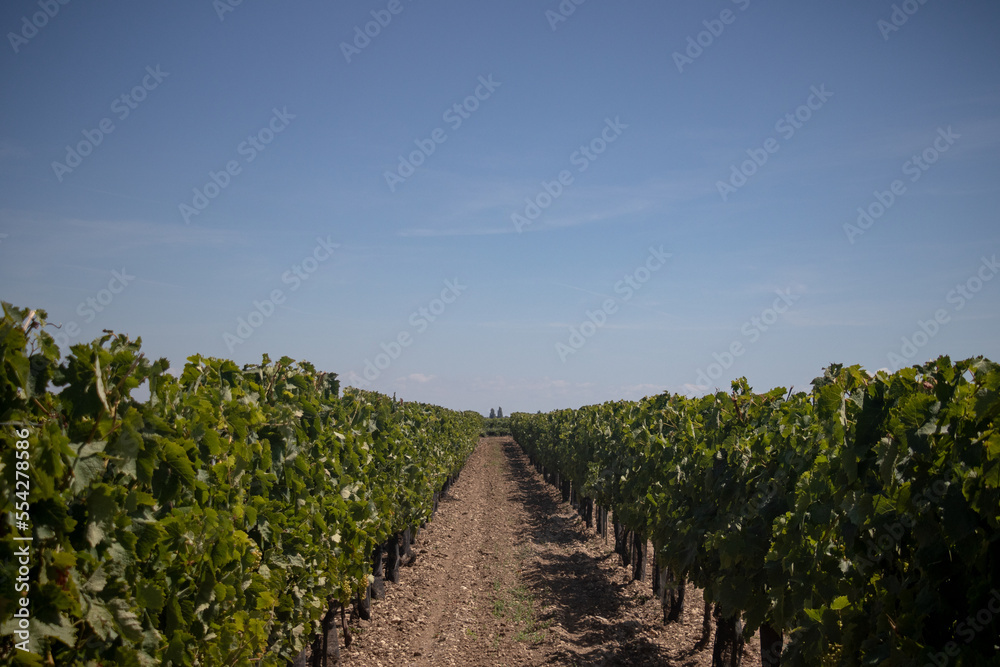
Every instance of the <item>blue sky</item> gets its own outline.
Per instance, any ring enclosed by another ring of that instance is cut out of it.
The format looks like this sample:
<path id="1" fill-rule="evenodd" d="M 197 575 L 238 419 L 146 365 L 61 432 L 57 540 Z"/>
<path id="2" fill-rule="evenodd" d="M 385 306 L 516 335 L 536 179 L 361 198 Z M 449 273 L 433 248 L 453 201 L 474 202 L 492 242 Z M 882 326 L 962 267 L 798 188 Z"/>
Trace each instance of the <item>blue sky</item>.
<path id="1" fill-rule="evenodd" d="M 90 341 L 105 328 L 140 336 L 149 357 L 168 357 L 176 369 L 194 352 L 249 363 L 286 355 L 340 374 L 345 383 L 459 409 L 547 410 L 668 391 L 696 394 L 744 375 L 760 391 L 779 386 L 803 388 L 831 362 L 891 368 L 941 355 L 1000 357 L 1000 284 L 993 259 L 1000 248 L 1000 39 L 1000 9 L 995 2 L 652 2 L 425 2 L 413 0 L 282 4 L 256 2 L 100 3 L 16 0 L 0 7 L 0 287 L 3 300 L 46 310 L 67 342 Z"/>

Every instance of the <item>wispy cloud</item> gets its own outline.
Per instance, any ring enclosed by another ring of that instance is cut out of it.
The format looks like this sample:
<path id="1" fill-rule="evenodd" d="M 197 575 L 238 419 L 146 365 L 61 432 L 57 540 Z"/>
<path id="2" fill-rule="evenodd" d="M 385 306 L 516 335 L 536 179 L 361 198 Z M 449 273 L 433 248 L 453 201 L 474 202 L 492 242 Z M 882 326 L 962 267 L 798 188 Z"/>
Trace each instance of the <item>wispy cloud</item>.
<path id="1" fill-rule="evenodd" d="M 244 236 L 234 231 L 156 223 L 138 220 L 88 220 L 71 218 L 61 221 L 71 230 L 91 238 L 99 238 L 118 241 L 128 247 L 141 247 L 157 245 L 216 246 L 225 246 L 235 243 L 240 243 Z"/>
<path id="2" fill-rule="evenodd" d="M 643 216 L 668 211 L 679 203 L 693 200 L 714 192 L 712 179 L 677 174 L 656 178 L 632 185 L 590 186 L 575 184 L 567 187 L 563 194 L 531 224 L 523 228 L 523 232 L 549 231 L 616 221 L 634 216 Z M 523 211 L 527 200 L 538 193 L 540 185 L 535 181 L 517 180 L 477 179 L 458 176 L 436 184 L 441 198 L 449 203 L 425 219 L 434 227 L 405 228 L 397 234 L 406 237 L 473 236 L 519 233 L 510 219 L 512 215 Z"/>
<path id="3" fill-rule="evenodd" d="M 866 166 L 876 167 L 886 162 L 902 164 L 916 154 L 923 152 L 936 139 L 938 127 L 950 128 L 962 137 L 948 150 L 948 160 L 952 162 L 975 155 L 990 154 L 1000 143 L 1000 118 L 977 118 L 973 119 L 956 114 L 956 118 L 936 124 L 916 124 L 911 122 L 904 126 L 850 135 L 849 139 L 824 148 L 822 160 L 817 160 L 815 155 L 800 154 L 791 160 L 775 166 L 785 171 L 799 171 L 817 166 L 822 169 L 849 168 L 863 174 Z"/>
<path id="4" fill-rule="evenodd" d="M 538 378 L 530 378 L 526 377 L 510 379 L 504 376 L 497 376 L 488 378 L 476 377 L 471 384 L 476 391 L 487 390 L 499 393 L 508 392 L 523 392 L 550 397 L 563 396 L 574 390 L 588 389 L 597 385 L 593 382 L 576 382 L 564 379 L 546 377 Z"/>
<path id="5" fill-rule="evenodd" d="M 624 385 L 616 388 L 620 393 L 623 399 L 637 400 L 649 396 L 654 396 L 671 390 L 667 385 L 646 383 L 644 384 Z"/>
<path id="6" fill-rule="evenodd" d="M 431 382 L 437 376 L 429 374 L 414 373 L 398 378 L 397 377 L 396 382 L 403 384 L 410 382 L 421 384 L 425 384 Z"/>
<path id="7" fill-rule="evenodd" d="M 441 237 L 464 236 L 474 236 L 493 235 L 515 233 L 514 228 L 469 228 L 463 229 L 459 228 L 451 229 L 408 229 L 402 230 L 397 234 L 402 237 Z"/>
<path id="8" fill-rule="evenodd" d="M 109 195 L 115 197 L 135 201 L 165 205 L 171 205 L 166 202 L 137 197 L 125 194 L 100 189 L 81 186 L 77 186 L 67 183 L 72 187 L 79 187 L 84 190 L 101 194 Z"/>
<path id="9" fill-rule="evenodd" d="M 12 230 L 18 230 L 18 235 L 23 236 L 38 247 L 45 247 L 49 253 L 65 250 L 67 254 L 74 256 L 86 255 L 121 256 L 131 250 L 157 246 L 217 247 L 230 248 L 248 243 L 244 236 L 234 231 L 156 223 L 142 220 L 130 220 L 59 218 L 23 211 L 0 209 L 0 226 Z"/>

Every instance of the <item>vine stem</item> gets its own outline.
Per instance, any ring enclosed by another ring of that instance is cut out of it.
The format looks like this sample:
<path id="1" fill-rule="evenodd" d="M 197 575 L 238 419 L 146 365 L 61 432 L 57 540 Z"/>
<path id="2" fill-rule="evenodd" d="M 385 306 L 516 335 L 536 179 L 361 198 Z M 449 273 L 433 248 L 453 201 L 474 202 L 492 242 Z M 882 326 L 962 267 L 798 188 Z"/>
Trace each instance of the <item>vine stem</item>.
<path id="1" fill-rule="evenodd" d="M 144 353 L 140 353 L 116 386 L 114 391 L 117 396 L 120 392 L 121 387 L 134 370 L 138 364 L 144 357 Z M 95 420 L 94 425 L 87 439 L 86 444 L 91 443 L 99 427 L 101 418 L 105 415 L 106 409 L 102 406 Z M 108 433 L 109 436 L 116 429 L 117 415 L 117 408 L 121 398 L 115 401 L 112 417 L 112 426 Z M 102 383 L 104 378 L 101 378 Z"/>

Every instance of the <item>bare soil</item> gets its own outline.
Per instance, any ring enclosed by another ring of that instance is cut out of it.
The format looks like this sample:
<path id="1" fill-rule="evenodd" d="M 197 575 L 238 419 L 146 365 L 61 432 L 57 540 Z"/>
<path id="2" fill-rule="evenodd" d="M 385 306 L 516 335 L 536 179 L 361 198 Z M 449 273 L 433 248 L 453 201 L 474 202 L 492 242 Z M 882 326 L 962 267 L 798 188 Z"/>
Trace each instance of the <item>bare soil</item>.
<path id="1" fill-rule="evenodd" d="M 511 438 L 483 438 L 433 519 L 417 536 L 415 562 L 401 571 L 400 584 L 386 583 L 387 598 L 373 602 L 371 622 L 352 617 L 353 644 L 340 652 L 342 664 L 351 667 L 419 665 L 460 665 L 464 667 L 527 665 L 652 665 L 710 667 L 712 645 L 699 646 L 704 608 L 701 591 L 689 586 L 682 621 L 664 626 L 660 605 L 648 582 L 633 581 L 606 540 L 587 529 L 574 508 L 560 501 L 559 491 L 543 481 Z M 758 642 L 748 642 L 742 665 L 760 667 Z"/>

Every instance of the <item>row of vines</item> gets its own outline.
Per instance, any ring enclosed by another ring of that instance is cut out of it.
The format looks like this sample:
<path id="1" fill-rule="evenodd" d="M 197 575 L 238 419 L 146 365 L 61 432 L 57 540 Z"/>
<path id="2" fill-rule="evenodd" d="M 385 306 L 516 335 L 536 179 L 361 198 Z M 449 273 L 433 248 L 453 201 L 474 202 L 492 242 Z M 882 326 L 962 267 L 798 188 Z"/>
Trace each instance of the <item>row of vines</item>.
<path id="1" fill-rule="evenodd" d="M 1000 366 L 980 357 L 954 363 L 945 356 L 922 366 L 872 375 L 857 367 L 830 366 L 809 391 L 754 393 L 744 379 L 732 383 L 732 390 L 695 398 L 669 394 L 543 414 L 513 414 L 511 434 L 538 466 L 570 486 L 582 506 L 612 511 L 615 522 L 651 544 L 665 605 L 672 604 L 669 592 L 689 581 L 701 589 L 717 611 L 714 664 L 739 665 L 743 642 L 759 630 L 763 665 L 987 666 L 1000 663 Z"/>
<path id="2" fill-rule="evenodd" d="M 384 547 L 429 520 L 440 493 L 456 476 L 473 449 L 482 426 L 481 415 L 398 401 L 377 393 L 340 388 L 336 376 L 287 358 L 241 367 L 230 361 L 192 356 L 175 378 L 166 360 L 149 361 L 140 350 L 141 341 L 110 333 L 93 343 L 73 345 L 64 359 L 48 331 L 44 311 L 25 311 L 4 303 L 0 332 L 0 504 L 4 517 L 0 530 L 0 663 L 67 665 L 284 665 L 303 658 L 307 644 L 322 653 L 334 610 L 368 597 Z M 28 600 L 30 641 L 18 647 L 24 636 L 22 601 Z M 26 471 L 30 488 L 21 483 L 20 470 Z"/>

